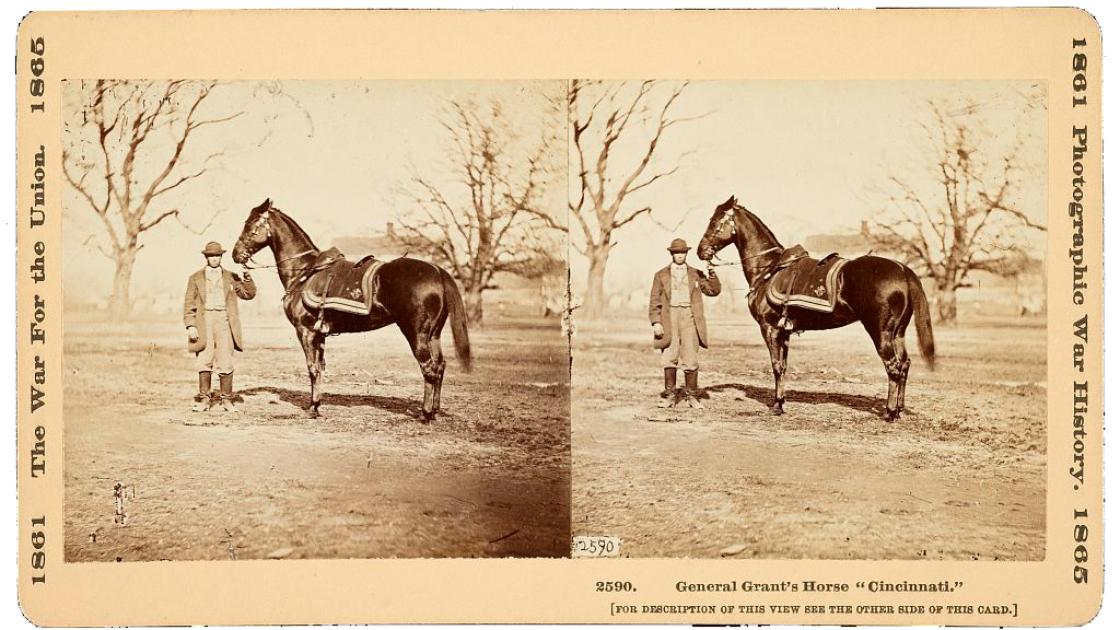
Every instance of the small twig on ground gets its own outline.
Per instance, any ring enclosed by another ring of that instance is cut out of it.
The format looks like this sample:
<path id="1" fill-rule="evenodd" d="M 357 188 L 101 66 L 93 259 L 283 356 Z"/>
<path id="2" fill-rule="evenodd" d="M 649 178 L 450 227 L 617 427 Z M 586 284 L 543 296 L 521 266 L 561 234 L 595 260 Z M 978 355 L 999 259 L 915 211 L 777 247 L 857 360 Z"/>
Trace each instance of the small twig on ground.
<path id="1" fill-rule="evenodd" d="M 491 545 L 492 544 L 499 542 L 503 540 L 511 537 L 516 534 L 521 530 L 515 529 L 510 532 L 504 535 L 492 540 L 488 541 Z"/>
<path id="2" fill-rule="evenodd" d="M 226 545 L 229 556 L 231 560 L 237 560 L 237 554 L 235 546 L 233 544 L 233 535 L 227 528 L 223 528 L 226 534 L 226 539 L 222 541 Z"/>
<path id="3" fill-rule="evenodd" d="M 912 492 L 908 492 L 907 494 L 912 498 L 928 503 L 932 503 L 932 501 L 923 498 L 913 494 Z"/>

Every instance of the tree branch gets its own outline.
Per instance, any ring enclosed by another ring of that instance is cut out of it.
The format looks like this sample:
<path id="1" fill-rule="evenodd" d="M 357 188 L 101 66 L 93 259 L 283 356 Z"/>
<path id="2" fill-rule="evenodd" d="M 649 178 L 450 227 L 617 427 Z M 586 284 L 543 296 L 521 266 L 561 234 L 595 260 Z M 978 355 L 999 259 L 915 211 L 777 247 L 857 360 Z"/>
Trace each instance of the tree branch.
<path id="1" fill-rule="evenodd" d="M 146 223 L 142 222 L 139 225 L 139 232 L 142 233 L 147 231 L 153 228 L 165 219 L 171 217 L 177 217 L 180 211 L 178 209 L 174 209 L 163 212 L 151 221 Z"/>

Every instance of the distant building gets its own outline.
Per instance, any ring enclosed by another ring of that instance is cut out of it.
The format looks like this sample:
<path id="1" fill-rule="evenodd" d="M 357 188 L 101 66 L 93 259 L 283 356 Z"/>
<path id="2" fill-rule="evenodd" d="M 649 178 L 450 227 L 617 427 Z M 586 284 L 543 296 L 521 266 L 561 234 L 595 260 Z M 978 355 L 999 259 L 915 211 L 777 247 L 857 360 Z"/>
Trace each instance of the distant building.
<path id="1" fill-rule="evenodd" d="M 852 258 L 867 254 L 874 248 L 869 237 L 869 228 L 868 223 L 865 219 L 861 224 L 860 232 L 844 234 L 815 234 L 807 237 L 803 245 L 811 256 L 821 257 L 834 252 L 845 258 Z"/>
<path id="2" fill-rule="evenodd" d="M 1043 315 L 1046 311 L 1046 287 L 1043 261 L 1035 258 L 1029 258 L 1024 269 L 1018 274 L 1007 277 L 983 271 L 971 271 L 966 281 L 970 285 L 957 290 L 958 312 L 962 314 L 1017 315 Z M 821 257 L 834 252 L 845 258 L 853 258 L 871 253 L 891 258 L 895 257 L 888 253 L 876 252 L 869 236 L 869 226 L 867 221 L 863 221 L 859 233 L 833 234 L 817 234 L 808 236 L 803 244 L 811 256 Z M 922 280 L 928 296 L 933 297 L 932 282 L 927 278 Z"/>
<path id="3" fill-rule="evenodd" d="M 402 256 L 407 254 L 413 257 L 426 258 L 418 253 L 408 252 L 397 237 L 393 223 L 389 221 L 386 225 L 384 233 L 365 236 L 345 236 L 336 238 L 331 242 L 330 246 L 338 248 L 348 259 L 356 260 L 371 253 L 382 259 L 390 259 Z"/>

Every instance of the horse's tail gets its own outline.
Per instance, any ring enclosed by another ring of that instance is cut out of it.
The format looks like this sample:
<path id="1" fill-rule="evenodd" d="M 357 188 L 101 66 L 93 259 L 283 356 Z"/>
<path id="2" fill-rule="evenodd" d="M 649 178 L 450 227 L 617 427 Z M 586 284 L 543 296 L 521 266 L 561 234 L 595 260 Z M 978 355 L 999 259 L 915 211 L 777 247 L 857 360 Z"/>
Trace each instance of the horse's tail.
<path id="1" fill-rule="evenodd" d="M 927 365 L 932 371 L 936 368 L 935 345 L 928 301 L 921 283 L 913 272 L 909 271 L 908 276 L 909 298 L 914 307 L 915 322 L 921 354 Z"/>
<path id="2" fill-rule="evenodd" d="M 444 290 L 444 300 L 449 312 L 449 316 L 456 356 L 465 370 L 470 373 L 472 367 L 470 343 L 468 330 L 466 324 L 466 311 L 459 290 L 454 280 L 446 271 L 440 268 L 440 272 Z"/>

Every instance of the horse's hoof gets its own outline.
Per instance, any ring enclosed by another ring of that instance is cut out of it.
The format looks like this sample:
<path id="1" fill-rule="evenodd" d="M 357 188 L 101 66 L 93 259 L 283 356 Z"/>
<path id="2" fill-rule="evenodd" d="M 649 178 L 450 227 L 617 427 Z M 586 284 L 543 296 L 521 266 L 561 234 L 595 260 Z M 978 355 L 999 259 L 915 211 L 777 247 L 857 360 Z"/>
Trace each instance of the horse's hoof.
<path id="1" fill-rule="evenodd" d="M 306 417 L 312 419 L 321 417 L 317 407 L 310 407 L 306 409 Z"/>
<path id="2" fill-rule="evenodd" d="M 422 424 L 428 424 L 433 421 L 436 415 L 434 411 L 430 412 L 426 412 L 422 410 L 419 415 L 419 419 Z"/>
<path id="3" fill-rule="evenodd" d="M 780 416 L 784 414 L 784 411 L 782 407 L 777 405 L 771 407 L 770 411 L 771 415 L 776 416 Z"/>
<path id="4" fill-rule="evenodd" d="M 901 417 L 899 412 L 895 411 L 887 410 L 883 417 L 884 420 L 889 423 L 892 423 L 896 421 Z"/>

